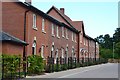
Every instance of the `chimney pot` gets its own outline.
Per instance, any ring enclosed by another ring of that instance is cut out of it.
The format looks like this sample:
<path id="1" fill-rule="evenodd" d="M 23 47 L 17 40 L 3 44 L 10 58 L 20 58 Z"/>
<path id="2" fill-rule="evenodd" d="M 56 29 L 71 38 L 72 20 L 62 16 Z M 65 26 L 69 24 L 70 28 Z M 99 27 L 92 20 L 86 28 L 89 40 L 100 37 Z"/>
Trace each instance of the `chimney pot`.
<path id="1" fill-rule="evenodd" d="M 25 0 L 25 2 L 31 4 L 31 0 Z"/>
<path id="2" fill-rule="evenodd" d="M 65 12 L 64 8 L 60 8 L 60 10 L 64 15 L 64 10 Z"/>

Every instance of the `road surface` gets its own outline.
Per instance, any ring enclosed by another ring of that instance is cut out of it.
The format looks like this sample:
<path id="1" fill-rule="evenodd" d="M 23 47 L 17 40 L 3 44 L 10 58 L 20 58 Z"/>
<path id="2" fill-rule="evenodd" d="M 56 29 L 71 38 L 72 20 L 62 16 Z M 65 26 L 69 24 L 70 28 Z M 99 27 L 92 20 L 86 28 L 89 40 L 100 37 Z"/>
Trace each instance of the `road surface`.
<path id="1" fill-rule="evenodd" d="M 64 71 L 51 73 L 47 73 L 44 75 L 33 76 L 29 76 L 25 77 L 30 79 L 31 77 L 32 79 L 35 78 L 40 78 L 38 79 L 43 78 L 58 78 L 56 79 L 61 78 L 118 78 L 118 64 L 116 63 L 107 63 L 108 64 L 93 65 L 95 66 L 82 67 L 74 69 L 72 69 Z"/>

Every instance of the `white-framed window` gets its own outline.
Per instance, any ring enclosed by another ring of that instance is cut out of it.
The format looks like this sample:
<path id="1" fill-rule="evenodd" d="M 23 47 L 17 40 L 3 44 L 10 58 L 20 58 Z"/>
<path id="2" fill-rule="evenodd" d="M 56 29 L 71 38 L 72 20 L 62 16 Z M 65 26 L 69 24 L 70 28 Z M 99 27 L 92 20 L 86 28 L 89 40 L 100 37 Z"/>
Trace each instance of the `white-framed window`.
<path id="1" fill-rule="evenodd" d="M 80 33 L 80 43 L 82 43 L 82 33 Z"/>
<path id="2" fill-rule="evenodd" d="M 62 47 L 61 51 L 62 49 L 62 58 L 64 58 L 64 49 Z"/>
<path id="3" fill-rule="evenodd" d="M 75 42 L 77 42 L 76 39 L 76 33 L 75 35 L 75 40 L 74 38 Z"/>
<path id="4" fill-rule="evenodd" d="M 42 22 L 42 32 L 46 33 L 45 30 L 45 19 L 43 17 Z"/>
<path id="5" fill-rule="evenodd" d="M 51 55 L 49 56 L 54 57 L 53 53 L 54 51 L 54 42 L 52 42 L 51 53 Z"/>
<path id="6" fill-rule="evenodd" d="M 89 39 L 89 45 L 91 48 L 91 41 Z"/>
<path id="7" fill-rule="evenodd" d="M 66 39 L 70 39 L 68 37 L 68 29 L 66 29 Z"/>
<path id="8" fill-rule="evenodd" d="M 54 60 L 55 65 L 57 63 L 58 53 L 58 49 L 56 49 Z"/>
<path id="9" fill-rule="evenodd" d="M 72 41 L 74 41 L 74 36 L 72 31 Z"/>
<path id="10" fill-rule="evenodd" d="M 72 57 L 74 57 L 74 46 L 72 46 Z"/>
<path id="11" fill-rule="evenodd" d="M 56 49 L 55 57 L 57 60 L 58 56 L 58 49 Z"/>
<path id="12" fill-rule="evenodd" d="M 60 38 L 59 35 L 59 28 L 60 27 L 56 26 L 57 37 Z"/>
<path id="13" fill-rule="evenodd" d="M 88 46 L 88 40 L 86 38 L 86 46 Z"/>
<path id="14" fill-rule="evenodd" d="M 32 46 L 32 54 L 35 55 L 36 55 L 36 41 L 34 39 Z"/>
<path id="15" fill-rule="evenodd" d="M 64 27 L 62 27 L 62 37 L 66 37 L 64 35 Z"/>
<path id="16" fill-rule="evenodd" d="M 36 21 L 37 17 L 36 14 L 33 14 L 33 28 L 36 29 L 37 29 L 36 25 Z"/>
<path id="17" fill-rule="evenodd" d="M 68 46 L 66 46 L 66 57 L 68 60 Z"/>
<path id="18" fill-rule="evenodd" d="M 44 45 L 42 45 L 41 48 L 41 57 L 44 58 Z"/>
<path id="19" fill-rule="evenodd" d="M 54 24 L 52 22 L 52 36 L 55 36 L 54 31 Z"/>
<path id="20" fill-rule="evenodd" d="M 84 37 L 84 46 L 86 43 L 86 39 Z"/>

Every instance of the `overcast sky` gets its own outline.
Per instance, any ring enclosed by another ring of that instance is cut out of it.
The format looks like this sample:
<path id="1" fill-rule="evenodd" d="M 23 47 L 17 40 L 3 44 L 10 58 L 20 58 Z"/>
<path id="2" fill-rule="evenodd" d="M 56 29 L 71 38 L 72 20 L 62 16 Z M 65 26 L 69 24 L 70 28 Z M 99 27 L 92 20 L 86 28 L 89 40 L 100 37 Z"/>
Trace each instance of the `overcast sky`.
<path id="1" fill-rule="evenodd" d="M 102 0 L 98 2 L 99 1 L 92 0 L 88 2 L 87 0 L 81 1 L 83 0 L 81 0 L 74 2 L 74 0 L 66 1 L 62 2 L 64 1 L 49 1 L 49 2 L 46 0 L 42 1 L 32 0 L 32 5 L 33 5 L 38 8 L 44 12 L 47 12 L 53 5 L 59 9 L 60 8 L 65 8 L 65 14 L 71 18 L 72 20 L 77 21 L 82 21 L 84 22 L 85 32 L 88 35 L 94 38 L 100 35 L 108 34 L 112 37 L 113 34 L 115 30 L 118 26 L 118 1 L 116 0 L 109 0 L 109 3 L 108 0 Z M 23 1 L 25 0 L 21 0 Z"/>

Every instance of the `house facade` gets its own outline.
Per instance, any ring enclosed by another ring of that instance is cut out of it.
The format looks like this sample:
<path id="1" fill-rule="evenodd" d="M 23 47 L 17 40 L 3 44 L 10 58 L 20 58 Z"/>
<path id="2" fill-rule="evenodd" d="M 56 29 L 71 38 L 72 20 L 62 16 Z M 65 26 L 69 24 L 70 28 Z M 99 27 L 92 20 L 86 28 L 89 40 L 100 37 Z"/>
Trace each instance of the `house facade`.
<path id="1" fill-rule="evenodd" d="M 41 55 L 42 57 L 42 58 L 46 59 L 48 56 L 56 58 L 60 57 L 65 58 L 70 57 L 74 57 L 78 59 L 85 58 L 95 58 L 95 57 L 99 58 L 99 46 L 95 40 L 85 34 L 83 21 L 72 21 L 69 17 L 65 15 L 64 10 L 64 8 L 61 8 L 60 10 L 53 6 L 47 11 L 49 12 L 45 13 L 30 4 L 31 3 L 25 2 L 26 3 L 20 2 L 3 2 L 2 5 L 2 27 L 3 25 L 2 30 L 28 43 L 30 45 L 24 46 L 23 51 L 23 57 L 31 55 Z M 96 55 L 97 52 L 97 57 Z"/>

